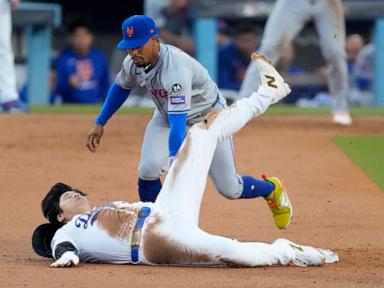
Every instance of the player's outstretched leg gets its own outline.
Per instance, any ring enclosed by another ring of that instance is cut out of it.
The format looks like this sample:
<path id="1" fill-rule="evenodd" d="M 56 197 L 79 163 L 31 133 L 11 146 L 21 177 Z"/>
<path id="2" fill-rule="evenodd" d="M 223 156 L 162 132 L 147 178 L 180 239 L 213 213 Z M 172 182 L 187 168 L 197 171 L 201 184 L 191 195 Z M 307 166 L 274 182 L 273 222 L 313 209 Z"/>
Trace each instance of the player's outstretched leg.
<path id="1" fill-rule="evenodd" d="M 151 253 L 151 249 L 144 253 L 148 263 L 157 264 L 204 265 L 220 265 L 253 267 L 260 266 L 283 265 L 281 266 L 291 265 L 304 267 L 309 266 L 320 266 L 326 263 L 334 263 L 339 261 L 337 254 L 329 250 L 306 246 L 297 244 L 285 239 L 279 239 L 270 244 L 259 242 L 243 242 L 220 236 L 207 233 L 191 223 L 185 223 L 178 214 L 177 217 L 173 217 L 161 224 L 161 235 L 155 235 L 160 232 L 153 231 L 153 237 L 144 236 L 144 251 L 147 251 L 146 247 L 156 247 L 159 243 L 153 242 L 155 238 L 162 239 L 166 234 L 167 245 L 161 245 L 160 251 L 155 253 Z"/>
<path id="2" fill-rule="evenodd" d="M 260 115 L 272 104 L 285 97 L 290 92 L 290 88 L 279 74 L 266 58 L 258 53 L 253 53 L 252 59 L 257 67 L 260 74 L 260 86 L 257 92 L 254 92 L 250 97 L 241 99 L 235 104 L 217 113 L 211 113 L 201 122 L 192 127 L 183 143 L 165 180 L 163 188 L 157 201 L 157 204 L 168 209 L 172 213 L 177 213 L 177 211 L 185 211 L 184 215 L 188 215 L 197 224 L 201 200 L 206 183 L 206 179 L 211 162 L 214 153 L 218 142 L 223 140 L 240 130 L 251 119 Z M 279 223 L 277 227 L 282 228 L 287 227 L 289 223 Z M 275 190 L 281 190 L 274 182 L 275 186 Z M 275 204 L 287 202 L 281 200 Z M 279 192 L 277 196 L 284 194 Z M 290 220 L 290 216 L 284 218 Z"/>
<path id="3" fill-rule="evenodd" d="M 276 103 L 289 94 L 290 90 L 288 85 L 275 69 L 268 59 L 258 53 L 252 53 L 253 66 L 256 67 L 259 74 L 256 80 L 260 81 L 259 89 L 247 98 L 243 98 L 227 109 L 217 114 L 213 114 L 206 118 L 207 125 L 210 125 L 212 130 L 216 130 L 221 140 L 242 128 L 249 120 L 262 114 L 272 104 Z M 276 226 L 280 229 L 286 229 L 290 223 L 292 215 L 292 207 L 285 189 L 280 180 L 275 177 L 264 179 L 274 186 L 271 189 L 262 183 L 263 182 L 250 176 L 242 177 L 244 182 L 244 189 L 240 198 L 252 198 L 260 196 L 260 189 L 268 193 L 268 195 L 264 195 L 271 210 Z"/>
<path id="4" fill-rule="evenodd" d="M 218 134 L 219 141 L 221 141 L 227 137 L 234 134 L 238 131 L 248 122 L 253 118 L 262 115 L 270 105 L 276 103 L 288 95 L 291 90 L 289 86 L 265 56 L 256 52 L 252 54 L 252 60 L 259 73 L 259 77 L 260 85 L 257 91 L 253 92 L 248 98 L 242 98 L 234 104 L 218 113 L 210 113 L 204 121 L 204 124 L 210 129 L 215 130 Z"/>

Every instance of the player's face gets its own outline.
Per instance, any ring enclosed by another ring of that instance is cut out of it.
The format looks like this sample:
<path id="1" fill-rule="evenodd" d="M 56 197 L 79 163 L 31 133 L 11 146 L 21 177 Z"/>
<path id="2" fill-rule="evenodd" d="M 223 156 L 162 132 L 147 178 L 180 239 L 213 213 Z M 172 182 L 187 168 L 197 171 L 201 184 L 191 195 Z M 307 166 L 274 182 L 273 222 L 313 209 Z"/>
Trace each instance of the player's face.
<path id="1" fill-rule="evenodd" d="M 137 67 L 145 67 L 151 64 L 152 65 L 156 64 L 157 59 L 159 51 L 159 41 L 157 37 L 152 37 L 147 43 L 142 46 L 138 48 L 131 49 L 127 49 L 128 54 L 131 56 L 134 63 Z"/>
<path id="2" fill-rule="evenodd" d="M 75 31 L 72 37 L 72 43 L 74 50 L 83 55 L 88 53 L 92 45 L 93 41 L 93 36 L 91 32 L 85 28 L 81 27 L 80 27 L 75 30 Z"/>
<path id="3" fill-rule="evenodd" d="M 256 50 L 258 42 L 258 40 L 257 36 L 253 33 L 245 33 L 237 36 L 235 42 L 237 49 L 242 53 L 248 57 Z"/>
<path id="4" fill-rule="evenodd" d="M 83 196 L 79 193 L 75 191 L 68 191 L 64 193 L 63 193 L 60 198 L 59 205 L 63 212 L 58 215 L 58 219 L 60 223 L 61 222 L 65 223 L 71 220 L 75 215 L 84 213 L 90 210 L 91 210 L 91 206 L 86 196 Z"/>

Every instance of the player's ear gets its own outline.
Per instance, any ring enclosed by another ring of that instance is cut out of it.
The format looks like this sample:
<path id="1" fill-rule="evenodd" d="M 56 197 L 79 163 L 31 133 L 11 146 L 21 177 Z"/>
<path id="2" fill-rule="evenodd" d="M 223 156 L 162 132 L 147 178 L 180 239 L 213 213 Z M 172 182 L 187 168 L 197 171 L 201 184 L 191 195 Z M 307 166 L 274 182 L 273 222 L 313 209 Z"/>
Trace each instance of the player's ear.
<path id="1" fill-rule="evenodd" d="M 61 213 L 57 215 L 57 219 L 59 221 L 57 222 L 64 223 L 65 219 L 64 215 L 62 214 L 64 213 Z"/>
<path id="2" fill-rule="evenodd" d="M 155 36 L 152 36 L 153 41 L 157 42 L 155 43 L 160 43 L 159 37 L 157 35 L 153 35 Z"/>

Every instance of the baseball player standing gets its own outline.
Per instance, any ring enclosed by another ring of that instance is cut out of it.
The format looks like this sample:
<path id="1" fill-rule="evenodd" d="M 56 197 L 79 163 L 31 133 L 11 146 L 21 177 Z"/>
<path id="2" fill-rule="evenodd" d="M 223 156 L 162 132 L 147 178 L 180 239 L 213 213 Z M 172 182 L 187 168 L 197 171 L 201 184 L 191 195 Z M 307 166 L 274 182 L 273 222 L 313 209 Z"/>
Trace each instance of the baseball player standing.
<path id="1" fill-rule="evenodd" d="M 348 75 L 345 51 L 345 21 L 343 5 L 341 0 L 297 0 L 293 1 L 285 0 L 277 0 L 275 5 L 267 21 L 260 49 L 260 52 L 270 58 L 272 63 L 276 64 L 280 57 L 286 45 L 290 43 L 309 20 L 313 20 L 319 36 L 321 49 L 324 57 L 329 66 L 330 70 L 328 77 L 329 88 L 333 98 L 332 110 L 333 122 L 340 125 L 348 125 L 352 124 L 352 120 L 348 110 L 347 102 L 348 84 Z M 255 91 L 257 84 L 254 77 L 256 73 L 254 65 L 251 63 L 248 68 L 240 91 L 240 97 L 248 97 L 250 91 Z"/>
<path id="2" fill-rule="evenodd" d="M 91 152 L 95 152 L 103 135 L 104 125 L 123 103 L 127 98 L 131 89 L 137 85 L 144 87 L 150 92 L 156 105 L 155 112 L 146 129 L 142 146 L 141 157 L 139 168 L 138 188 L 141 201 L 149 201 L 154 202 L 161 189 L 160 175 L 168 170 L 169 163 L 176 155 L 185 137 L 187 128 L 200 121 L 210 112 L 218 112 L 226 108 L 225 100 L 218 90 L 217 86 L 210 77 L 206 69 L 194 59 L 179 49 L 169 45 L 160 44 L 157 29 L 154 22 L 150 17 L 142 15 L 136 15 L 130 17 L 123 22 L 122 27 L 123 40 L 119 41 L 118 48 L 127 50 L 128 54 L 116 79 L 96 120 L 96 125 L 88 132 L 87 147 Z M 219 193 L 230 199 L 264 197 L 268 202 L 276 195 L 280 194 L 284 189 L 279 179 L 275 178 L 268 178 L 264 180 L 259 180 L 249 176 L 238 176 L 234 156 L 232 140 L 230 135 L 216 146 L 209 173 Z M 270 205 L 277 227 L 281 229 L 288 227 L 292 214 L 292 210 L 288 206 L 283 214 L 276 214 Z"/>
<path id="3" fill-rule="evenodd" d="M 25 112 L 28 110 L 25 104 L 20 101 L 16 83 L 16 75 L 14 63 L 11 38 L 12 23 L 11 18 L 11 10 L 17 8 L 21 0 L 0 0 L 0 101 L 1 107 L 4 112 Z"/>
<path id="4" fill-rule="evenodd" d="M 91 209 L 91 205 L 84 193 L 62 183 L 55 184 L 42 202 L 43 214 L 50 220 L 51 224 L 43 224 L 36 229 L 32 238 L 34 250 L 40 255 L 57 259 L 50 267 L 65 267 L 79 264 L 80 260 L 87 262 L 122 264 L 126 263 L 156 265 L 190 265 L 199 266 L 216 265 L 231 266 L 235 265 L 248 267 L 278 265 L 319 266 L 325 263 L 333 263 L 338 261 L 338 256 L 330 250 L 319 249 L 308 246 L 298 245 L 285 239 L 279 239 L 271 244 L 252 242 L 244 243 L 224 237 L 209 234 L 198 227 L 201 202 L 205 188 L 208 173 L 217 145 L 242 128 L 247 122 L 263 113 L 269 105 L 278 101 L 289 93 L 289 87 L 272 66 L 261 55 L 255 54 L 253 59 L 260 72 L 261 87 L 248 98 L 242 99 L 229 108 L 216 112 L 209 113 L 205 119 L 190 129 L 172 165 L 159 195 L 154 203 L 146 203 L 140 202 L 131 204 L 121 201 L 114 202 Z M 50 238 L 48 231 L 55 223 L 60 227 L 57 231 L 53 230 Z M 289 201 L 284 192 L 280 200 Z"/>

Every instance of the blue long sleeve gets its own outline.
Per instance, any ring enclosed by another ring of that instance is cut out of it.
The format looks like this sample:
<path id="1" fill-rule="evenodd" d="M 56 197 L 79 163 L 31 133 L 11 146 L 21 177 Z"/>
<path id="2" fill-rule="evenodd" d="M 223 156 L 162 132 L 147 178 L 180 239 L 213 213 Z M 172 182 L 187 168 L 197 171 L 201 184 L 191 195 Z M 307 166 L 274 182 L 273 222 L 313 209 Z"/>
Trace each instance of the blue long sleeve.
<path id="1" fill-rule="evenodd" d="M 183 113 L 185 114 L 168 114 L 168 119 L 170 127 L 169 144 L 169 155 L 170 157 L 174 157 L 177 153 L 186 135 L 186 133 L 187 113 Z"/>
<path id="2" fill-rule="evenodd" d="M 102 125 L 104 126 L 111 117 L 122 105 L 129 95 L 131 90 L 127 89 L 125 89 L 114 83 L 109 90 L 108 93 L 106 100 L 104 103 L 102 108 L 96 120 L 96 124 L 98 125 Z"/>

